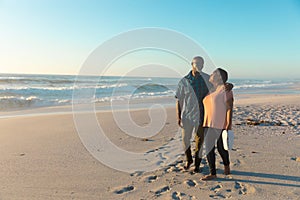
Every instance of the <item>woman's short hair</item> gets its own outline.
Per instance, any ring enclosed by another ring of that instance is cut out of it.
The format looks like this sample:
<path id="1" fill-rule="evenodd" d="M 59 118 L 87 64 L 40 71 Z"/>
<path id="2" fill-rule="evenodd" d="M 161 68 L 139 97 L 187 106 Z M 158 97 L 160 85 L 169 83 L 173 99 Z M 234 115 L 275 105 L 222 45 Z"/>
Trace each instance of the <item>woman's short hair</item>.
<path id="1" fill-rule="evenodd" d="M 225 70 L 221 68 L 217 68 L 216 71 L 218 72 L 222 79 L 223 83 L 226 83 L 228 79 L 228 74 Z"/>

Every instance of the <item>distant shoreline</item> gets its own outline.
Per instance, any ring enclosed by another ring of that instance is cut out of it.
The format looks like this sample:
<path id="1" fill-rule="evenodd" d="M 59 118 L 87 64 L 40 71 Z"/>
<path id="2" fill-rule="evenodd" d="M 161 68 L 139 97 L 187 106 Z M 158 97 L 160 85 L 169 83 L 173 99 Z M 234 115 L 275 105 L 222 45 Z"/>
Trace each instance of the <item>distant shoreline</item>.
<path id="1" fill-rule="evenodd" d="M 36 75 L 0 74 L 0 113 L 3 112 L 62 106 L 70 106 L 74 100 L 82 104 L 87 104 L 94 103 L 98 105 L 109 105 L 111 101 L 125 102 L 129 101 L 135 108 L 137 103 L 139 107 L 144 107 L 151 103 L 158 103 L 163 105 L 170 104 L 175 104 L 175 94 L 180 78 L 134 77 L 121 77 L 113 76 L 97 77 L 82 76 L 76 80 L 76 76 L 68 75 Z M 279 94 L 283 95 L 296 94 L 300 94 L 300 80 L 293 79 L 279 80 L 281 79 L 272 80 L 267 79 L 263 80 L 255 79 L 231 79 L 228 81 L 234 84 L 233 92 L 237 98 L 242 98 L 243 95 L 266 95 L 266 96 Z M 110 108 L 102 107 L 102 110 Z"/>

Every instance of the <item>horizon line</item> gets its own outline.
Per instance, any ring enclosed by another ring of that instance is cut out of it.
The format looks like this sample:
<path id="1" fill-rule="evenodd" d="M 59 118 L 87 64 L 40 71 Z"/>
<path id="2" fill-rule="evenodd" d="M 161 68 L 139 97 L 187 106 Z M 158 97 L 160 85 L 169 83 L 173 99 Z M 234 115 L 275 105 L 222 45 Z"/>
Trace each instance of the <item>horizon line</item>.
<path id="1" fill-rule="evenodd" d="M 98 75 L 92 75 L 94 74 L 88 75 L 68 74 L 63 74 L 65 73 L 60 74 L 56 73 L 4 73 L 0 72 L 0 75 L 38 75 L 48 75 L 65 76 L 100 76 Z M 299 78 L 293 77 L 231 77 L 228 79 L 254 79 L 258 80 L 265 79 L 289 79 L 300 80 Z M 126 76 L 118 75 L 104 75 L 100 77 L 128 77 L 145 78 L 183 78 L 181 77 L 175 77 L 169 76 L 171 77 L 159 76 L 141 76 L 131 75 Z"/>

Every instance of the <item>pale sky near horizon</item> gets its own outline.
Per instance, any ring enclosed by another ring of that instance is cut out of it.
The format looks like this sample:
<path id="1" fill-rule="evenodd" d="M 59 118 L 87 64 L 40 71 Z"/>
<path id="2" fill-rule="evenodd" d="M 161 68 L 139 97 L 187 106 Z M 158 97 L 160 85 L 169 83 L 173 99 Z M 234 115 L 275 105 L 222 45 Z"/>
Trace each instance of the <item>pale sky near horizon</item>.
<path id="1" fill-rule="evenodd" d="M 246 1 L 231 0 L 227 1 L 215 0 L 210 1 L 202 0 L 197 1 L 147 0 L 134 1 L 130 0 L 85 1 L 55 0 L 0 0 L 0 73 L 65 74 L 77 74 L 80 68 L 92 51 L 104 42 L 120 33 L 139 28 L 148 27 L 154 27 L 165 28 L 177 31 L 191 38 L 203 47 L 217 66 L 225 67 L 233 78 L 300 78 L 300 0 L 270 0 L 262 1 L 258 0 Z M 122 70 L 110 70 L 111 75 L 122 75 Z"/>

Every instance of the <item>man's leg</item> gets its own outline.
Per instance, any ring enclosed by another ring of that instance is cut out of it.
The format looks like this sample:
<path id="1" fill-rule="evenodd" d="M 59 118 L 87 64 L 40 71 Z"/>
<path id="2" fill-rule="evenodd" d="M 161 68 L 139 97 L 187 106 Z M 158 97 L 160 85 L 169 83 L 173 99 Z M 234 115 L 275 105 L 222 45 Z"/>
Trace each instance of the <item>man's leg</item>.
<path id="1" fill-rule="evenodd" d="M 184 167 L 185 169 L 189 169 L 190 166 L 193 162 L 191 151 L 190 142 L 194 127 L 191 125 L 193 124 L 186 121 L 184 122 L 183 123 L 183 128 L 182 132 L 183 144 L 186 157 L 186 165 Z"/>
<path id="2" fill-rule="evenodd" d="M 204 128 L 201 126 L 199 126 L 197 130 L 197 134 L 195 136 L 196 147 L 195 152 L 195 167 L 194 172 L 196 173 L 200 172 L 200 165 L 202 158 L 202 154 L 204 138 Z"/>

